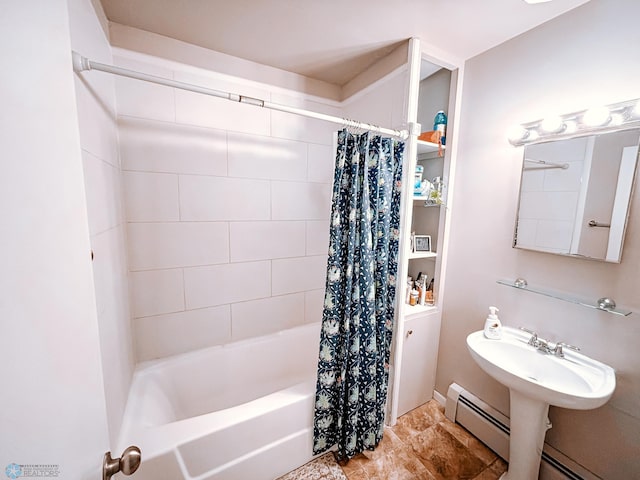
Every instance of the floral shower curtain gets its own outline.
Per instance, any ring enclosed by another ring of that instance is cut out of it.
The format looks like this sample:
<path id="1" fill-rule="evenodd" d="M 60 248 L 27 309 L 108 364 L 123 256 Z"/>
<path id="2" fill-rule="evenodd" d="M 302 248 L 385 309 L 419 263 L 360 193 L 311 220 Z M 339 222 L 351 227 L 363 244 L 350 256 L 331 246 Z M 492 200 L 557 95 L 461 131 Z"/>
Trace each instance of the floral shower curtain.
<path id="1" fill-rule="evenodd" d="M 374 449 L 382 438 L 393 324 L 399 237 L 399 213 L 404 143 L 368 133 L 357 135 L 341 130 L 338 135 L 333 191 L 326 287 L 320 343 L 314 422 L 314 454 L 319 454 L 337 443 L 339 460 L 346 460 L 363 451 Z"/>

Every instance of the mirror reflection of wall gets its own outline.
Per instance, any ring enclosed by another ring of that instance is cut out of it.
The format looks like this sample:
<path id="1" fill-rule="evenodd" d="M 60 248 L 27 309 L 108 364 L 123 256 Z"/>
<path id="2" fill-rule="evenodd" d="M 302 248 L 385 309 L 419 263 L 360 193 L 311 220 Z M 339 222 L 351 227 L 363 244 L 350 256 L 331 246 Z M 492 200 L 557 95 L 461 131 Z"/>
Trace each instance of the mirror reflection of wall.
<path id="1" fill-rule="evenodd" d="M 518 214 L 513 247 L 613 262 L 620 262 L 624 235 L 638 156 L 640 129 L 636 129 L 527 145 L 524 150 L 524 155 Z"/>

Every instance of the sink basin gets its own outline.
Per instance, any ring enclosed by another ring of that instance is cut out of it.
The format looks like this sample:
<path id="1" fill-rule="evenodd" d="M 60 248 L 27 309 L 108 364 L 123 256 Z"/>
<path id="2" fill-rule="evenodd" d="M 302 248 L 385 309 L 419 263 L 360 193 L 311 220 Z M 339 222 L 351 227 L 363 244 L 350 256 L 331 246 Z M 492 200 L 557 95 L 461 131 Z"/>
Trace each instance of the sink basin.
<path id="1" fill-rule="evenodd" d="M 503 327 L 503 337 L 499 340 L 486 339 L 482 331 L 474 332 L 467 337 L 467 346 L 473 358 L 484 371 L 506 386 L 527 396 L 555 406 L 573 409 L 594 409 L 606 403 L 612 395 L 616 385 L 614 370 L 610 367 L 579 353 L 565 349 L 563 358 L 540 352 L 527 343 L 531 335 L 510 327 Z"/>
<path id="2" fill-rule="evenodd" d="M 484 371 L 510 389 L 510 445 L 508 470 L 500 480 L 538 480 L 541 455 L 546 431 L 552 426 L 547 417 L 549 405 L 582 410 L 597 408 L 608 401 L 616 386 L 615 374 L 612 368 L 577 352 L 565 350 L 563 359 L 540 351 L 528 344 L 531 335 L 510 327 L 503 327 L 503 334 L 500 340 L 487 339 L 481 330 L 467 336 L 467 346 L 472 357 Z"/>

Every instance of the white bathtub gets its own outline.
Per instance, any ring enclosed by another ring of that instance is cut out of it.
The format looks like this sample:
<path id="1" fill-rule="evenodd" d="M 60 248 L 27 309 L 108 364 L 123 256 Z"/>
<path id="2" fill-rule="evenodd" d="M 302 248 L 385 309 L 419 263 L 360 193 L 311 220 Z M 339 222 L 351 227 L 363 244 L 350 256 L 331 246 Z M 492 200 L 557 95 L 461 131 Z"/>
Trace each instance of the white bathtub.
<path id="1" fill-rule="evenodd" d="M 246 480 L 272 480 L 312 459 L 313 409 L 320 324 L 313 324 L 258 338 L 201 350 L 140 365 L 135 372 L 121 430 L 118 453 L 130 444 L 141 447 L 143 463 L 134 477 L 138 480 Z"/>

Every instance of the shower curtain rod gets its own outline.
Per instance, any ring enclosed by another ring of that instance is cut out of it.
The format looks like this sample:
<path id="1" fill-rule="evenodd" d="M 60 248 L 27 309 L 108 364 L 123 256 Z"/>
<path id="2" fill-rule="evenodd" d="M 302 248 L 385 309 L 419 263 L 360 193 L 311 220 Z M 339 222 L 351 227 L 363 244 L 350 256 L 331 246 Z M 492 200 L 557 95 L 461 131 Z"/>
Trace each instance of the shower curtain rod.
<path id="1" fill-rule="evenodd" d="M 74 51 L 72 51 L 73 70 L 77 73 L 89 70 L 95 70 L 158 84 L 166 86 L 225 99 L 236 102 L 294 114 L 326 121 L 342 125 L 346 127 L 357 128 L 406 139 L 412 134 L 418 135 L 414 131 L 414 124 L 410 125 L 412 131 L 390 129 L 381 127 L 371 124 L 297 108 L 270 102 L 260 99 L 203 87 L 143 73 L 111 65 L 104 64 L 90 60 Z"/>

